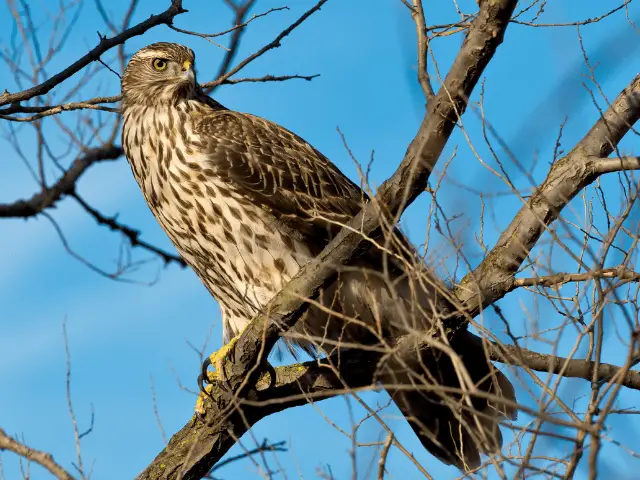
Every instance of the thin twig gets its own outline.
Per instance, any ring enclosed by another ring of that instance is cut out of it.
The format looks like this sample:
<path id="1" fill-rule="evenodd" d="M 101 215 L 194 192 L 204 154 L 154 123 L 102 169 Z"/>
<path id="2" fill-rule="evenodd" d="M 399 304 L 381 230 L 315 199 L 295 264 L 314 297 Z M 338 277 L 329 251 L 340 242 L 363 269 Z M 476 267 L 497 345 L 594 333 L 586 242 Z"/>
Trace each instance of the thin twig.
<path id="1" fill-rule="evenodd" d="M 187 265 L 186 261 L 180 256 L 166 251 L 150 244 L 140 239 L 141 232 L 118 222 L 116 217 L 106 217 L 97 210 L 92 207 L 76 192 L 69 193 L 83 208 L 90 215 L 95 219 L 98 224 L 107 226 L 113 231 L 120 231 L 127 239 L 132 247 L 139 247 L 151 252 L 161 258 L 166 266 L 171 263 L 176 263 L 184 269 Z"/>
<path id="2" fill-rule="evenodd" d="M 130 38 L 143 34 L 148 30 L 158 25 L 172 23 L 174 17 L 187 11 L 182 8 L 182 0 L 172 0 L 168 9 L 160 14 L 150 16 L 148 19 L 130 28 L 111 38 L 104 38 L 88 53 L 63 70 L 40 84 L 25 90 L 12 94 L 6 91 L 0 95 L 0 106 L 18 103 L 45 94 L 58 85 L 97 59 L 104 53 L 114 47 L 123 43 Z"/>

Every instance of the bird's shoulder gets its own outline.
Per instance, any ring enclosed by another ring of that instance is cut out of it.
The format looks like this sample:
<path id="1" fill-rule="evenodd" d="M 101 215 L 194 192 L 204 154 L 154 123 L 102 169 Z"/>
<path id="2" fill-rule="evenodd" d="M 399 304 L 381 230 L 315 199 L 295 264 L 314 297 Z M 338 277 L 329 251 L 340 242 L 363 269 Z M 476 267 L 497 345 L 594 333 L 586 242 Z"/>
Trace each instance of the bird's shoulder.
<path id="1" fill-rule="evenodd" d="M 321 153 L 304 139 L 278 124 L 254 115 L 228 110 L 214 110 L 198 119 L 193 128 L 206 146 L 207 155 L 220 174 L 257 193 L 274 196 L 293 195 L 300 205 L 313 201 L 316 207 L 342 214 L 355 215 L 368 198 L 361 188 L 352 181 Z"/>
<path id="2" fill-rule="evenodd" d="M 306 140 L 284 127 L 276 123 L 255 115 L 229 110 L 217 110 L 211 109 L 208 114 L 201 116 L 194 126 L 195 131 L 214 144 L 221 144 L 229 148 L 239 149 L 247 154 L 258 155 L 262 161 L 276 160 L 287 161 L 294 155 L 301 170 L 311 167 L 315 169 L 320 168 L 335 176 L 344 177 L 345 181 L 349 182 L 349 188 L 355 191 L 361 188 L 352 182 L 329 160 Z"/>

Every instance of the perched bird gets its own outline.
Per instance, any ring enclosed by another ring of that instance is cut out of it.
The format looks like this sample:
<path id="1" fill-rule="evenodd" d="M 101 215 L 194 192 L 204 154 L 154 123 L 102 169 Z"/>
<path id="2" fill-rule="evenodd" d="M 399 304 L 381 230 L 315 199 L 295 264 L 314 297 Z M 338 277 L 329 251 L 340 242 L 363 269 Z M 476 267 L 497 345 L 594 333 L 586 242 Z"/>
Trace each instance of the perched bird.
<path id="1" fill-rule="evenodd" d="M 153 214 L 188 264 L 221 306 L 225 342 L 235 337 L 306 262 L 320 252 L 345 223 L 358 213 L 368 196 L 313 146 L 283 127 L 253 115 L 231 111 L 204 94 L 196 80 L 194 51 L 182 45 L 157 42 L 134 53 L 122 78 L 123 147 L 135 177 Z M 514 388 L 488 361 L 479 338 L 462 330 L 448 346 L 433 349 L 439 353 L 406 362 L 387 354 L 381 363 L 379 377 L 425 446 L 434 456 L 465 471 L 480 466 L 480 453 L 496 452 L 503 444 L 498 422 L 503 418 L 516 418 Z M 406 333 L 429 330 L 452 306 L 447 288 L 425 267 L 399 230 L 392 229 L 389 243 L 372 247 L 348 267 L 340 268 L 338 279 L 322 292 L 293 330 L 288 342 L 312 353 L 319 351 L 332 353 L 341 348 L 377 345 L 393 346 L 393 340 Z M 468 391 L 480 391 L 484 395 L 466 396 Z"/>

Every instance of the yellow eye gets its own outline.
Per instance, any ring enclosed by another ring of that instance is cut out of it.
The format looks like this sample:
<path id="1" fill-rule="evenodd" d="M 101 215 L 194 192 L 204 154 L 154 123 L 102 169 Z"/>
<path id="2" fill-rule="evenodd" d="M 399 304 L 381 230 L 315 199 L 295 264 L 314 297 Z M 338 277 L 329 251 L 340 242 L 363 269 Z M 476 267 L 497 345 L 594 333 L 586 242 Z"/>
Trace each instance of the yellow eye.
<path id="1" fill-rule="evenodd" d="M 162 71 L 166 69 L 167 65 L 167 61 L 164 59 L 156 58 L 158 59 L 154 59 L 153 64 L 154 68 L 158 71 Z"/>

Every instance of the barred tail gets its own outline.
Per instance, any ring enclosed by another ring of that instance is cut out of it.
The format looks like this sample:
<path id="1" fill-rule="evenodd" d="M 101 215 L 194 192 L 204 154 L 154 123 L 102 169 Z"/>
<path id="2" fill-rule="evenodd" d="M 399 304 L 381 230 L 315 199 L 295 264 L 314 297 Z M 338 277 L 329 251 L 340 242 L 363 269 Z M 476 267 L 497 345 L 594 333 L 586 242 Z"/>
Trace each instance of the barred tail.
<path id="1" fill-rule="evenodd" d="M 383 365 L 381 378 L 386 388 L 408 421 L 426 449 L 443 462 L 457 466 L 461 471 L 468 471 L 480 466 L 480 455 L 499 451 L 503 442 L 499 424 L 502 419 L 516 419 L 514 386 L 500 371 L 496 370 L 487 358 L 479 338 L 467 331 L 459 333 L 450 345 L 466 369 L 456 368 L 457 360 L 452 360 L 452 356 L 441 351 L 434 353 L 432 349 L 414 362 L 400 364 L 398 360 L 391 357 Z M 461 376 L 465 385 L 472 383 L 479 394 L 472 395 L 469 386 L 461 389 Z"/>

